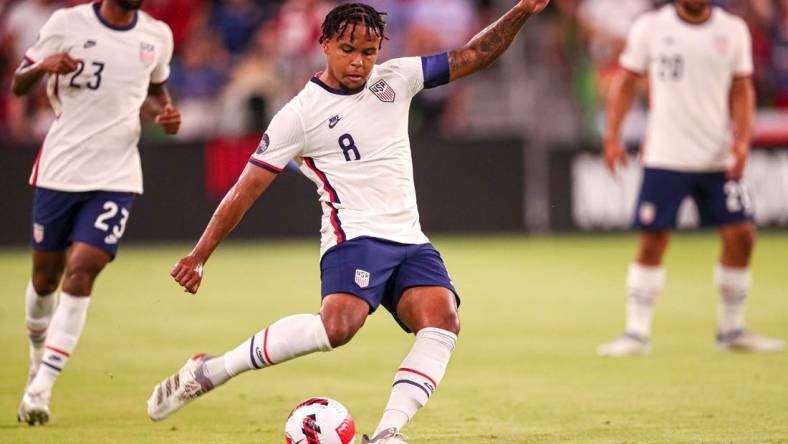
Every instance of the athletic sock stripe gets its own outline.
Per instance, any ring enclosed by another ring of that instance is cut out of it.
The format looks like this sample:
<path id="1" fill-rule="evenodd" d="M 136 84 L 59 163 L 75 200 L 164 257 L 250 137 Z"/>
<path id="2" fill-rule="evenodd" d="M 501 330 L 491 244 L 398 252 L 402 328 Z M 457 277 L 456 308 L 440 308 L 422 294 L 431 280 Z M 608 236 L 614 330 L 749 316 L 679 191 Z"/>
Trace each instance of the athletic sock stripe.
<path id="1" fill-rule="evenodd" d="M 42 361 L 42 364 L 58 372 L 62 372 L 62 368 L 57 367 L 45 361 Z"/>
<path id="2" fill-rule="evenodd" d="M 416 374 L 425 378 L 436 388 L 438 384 L 429 376 L 423 373 L 413 369 L 407 368 L 399 368 L 398 371 L 404 372 L 408 372 Z"/>
<path id="3" fill-rule="evenodd" d="M 420 384 L 410 380 L 403 379 L 395 381 L 392 385 L 392 387 L 393 387 L 399 384 L 408 384 L 416 387 L 423 391 L 427 397 L 428 398 L 430 398 L 431 394 L 429 393 L 427 389 Z"/>
<path id="4" fill-rule="evenodd" d="M 266 328 L 264 333 L 263 350 L 263 355 L 266 361 L 268 366 L 273 365 L 274 365 L 273 361 L 270 358 L 267 352 L 267 342 L 268 332 L 269 328 Z"/>
<path id="5" fill-rule="evenodd" d="M 39 329 L 35 329 L 28 326 L 27 329 L 31 334 L 39 335 L 47 332 L 48 328 L 48 327 L 41 328 Z"/>
<path id="6" fill-rule="evenodd" d="M 261 369 L 262 367 L 257 364 L 254 353 L 254 348 L 255 336 L 253 335 L 251 339 L 250 346 L 250 359 L 252 364 L 255 369 Z"/>
<path id="7" fill-rule="evenodd" d="M 57 348 L 52 346 L 46 345 L 45 348 L 60 354 L 68 358 L 70 357 L 70 354 L 69 353 Z"/>

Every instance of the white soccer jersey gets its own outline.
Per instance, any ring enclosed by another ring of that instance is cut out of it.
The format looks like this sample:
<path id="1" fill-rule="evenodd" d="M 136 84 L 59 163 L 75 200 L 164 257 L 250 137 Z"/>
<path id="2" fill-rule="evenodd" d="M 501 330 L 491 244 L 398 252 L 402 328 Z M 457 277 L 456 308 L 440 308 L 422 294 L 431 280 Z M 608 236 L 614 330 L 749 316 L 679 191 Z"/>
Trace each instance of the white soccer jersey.
<path id="1" fill-rule="evenodd" d="M 731 82 L 735 77 L 752 75 L 753 69 L 750 35 L 745 23 L 740 19 L 715 6 L 710 19 L 701 24 L 691 24 L 681 19 L 673 4 L 644 15 L 636 21 L 629 33 L 626 49 L 620 59 L 620 64 L 626 69 L 639 73 L 648 72 L 650 93 L 649 123 L 643 148 L 644 166 L 682 171 L 721 171 L 727 168 L 733 141 L 729 103 Z"/>
<path id="2" fill-rule="evenodd" d="M 448 82 L 448 56 L 444 54 L 426 58 L 414 57 L 395 59 L 374 67 L 364 88 L 355 92 L 334 90 L 315 77 L 274 117 L 250 162 L 274 172 L 280 172 L 292 158 L 296 160 L 304 174 L 316 184 L 323 211 L 321 234 L 321 255 L 333 246 L 356 237 L 369 236 L 406 244 L 417 244 L 429 242 L 420 227 L 414 183 L 408 127 L 410 101 L 420 90 Z"/>
<path id="3" fill-rule="evenodd" d="M 167 81 L 173 44 L 171 31 L 167 25 L 139 10 L 129 27 L 114 27 L 99 17 L 98 2 L 57 10 L 41 30 L 37 43 L 25 53 L 26 58 L 34 63 L 54 54 L 65 52 L 82 61 L 75 72 L 64 75 L 50 75 L 47 86 L 50 100 L 56 116 L 41 148 L 30 179 L 31 185 L 63 191 L 85 191 L 96 190 L 142 193 L 142 173 L 137 145 L 141 129 L 139 113 L 150 84 Z"/>

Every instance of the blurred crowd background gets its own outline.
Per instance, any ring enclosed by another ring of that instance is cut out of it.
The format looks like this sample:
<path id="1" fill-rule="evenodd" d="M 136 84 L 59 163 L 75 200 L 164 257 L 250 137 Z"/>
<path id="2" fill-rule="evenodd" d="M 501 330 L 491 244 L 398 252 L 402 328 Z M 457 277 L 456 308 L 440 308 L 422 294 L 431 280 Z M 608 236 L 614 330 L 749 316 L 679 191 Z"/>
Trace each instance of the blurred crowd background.
<path id="1" fill-rule="evenodd" d="M 412 131 L 438 131 L 444 134 L 521 134 L 529 128 L 546 132 L 542 137 L 571 141 L 591 141 L 598 138 L 604 95 L 631 22 L 640 14 L 666 1 L 638 0 L 553 0 L 551 8 L 533 23 L 503 61 L 476 79 L 425 92 L 416 98 L 412 119 Z M 168 84 L 185 118 L 179 138 L 185 141 L 260 134 L 271 117 L 325 63 L 317 42 L 324 14 L 338 2 L 329 0 L 144 0 L 143 10 L 168 23 L 174 32 L 175 48 L 172 74 Z M 407 55 L 428 55 L 461 45 L 516 1 L 512 0 L 366 0 L 387 15 L 387 37 L 381 55 L 382 60 Z M 23 144 L 41 142 L 53 118 L 43 86 L 35 94 L 19 99 L 10 94 L 10 80 L 26 49 L 35 42 L 37 32 L 56 8 L 78 4 L 86 0 L 0 0 L 0 141 Z M 746 19 L 753 37 L 758 102 L 764 122 L 788 107 L 788 0 L 729 0 L 716 2 Z M 643 130 L 644 111 L 632 113 L 626 132 L 634 141 Z M 534 125 L 544 115 L 551 115 L 550 125 Z M 161 136 L 153 128 L 145 137 Z"/>

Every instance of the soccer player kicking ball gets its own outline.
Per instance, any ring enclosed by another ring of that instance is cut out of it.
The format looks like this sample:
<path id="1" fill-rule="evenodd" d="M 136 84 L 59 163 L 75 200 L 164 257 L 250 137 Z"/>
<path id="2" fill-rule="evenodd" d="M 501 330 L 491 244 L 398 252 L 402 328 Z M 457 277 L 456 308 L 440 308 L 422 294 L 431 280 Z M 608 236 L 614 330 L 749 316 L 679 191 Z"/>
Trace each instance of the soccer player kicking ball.
<path id="1" fill-rule="evenodd" d="M 142 176 L 137 145 L 140 131 L 140 108 L 148 95 L 162 109 L 156 120 L 168 134 L 177 133 L 181 118 L 163 84 L 168 79 L 173 46 L 171 32 L 167 25 L 138 10 L 143 0 L 105 0 L 55 11 L 41 30 L 36 44 L 26 52 L 25 60 L 15 73 L 12 88 L 16 96 L 27 94 L 41 78 L 48 74 L 48 94 L 56 117 L 39 152 L 30 181 L 35 188 L 33 216 L 33 272 L 26 293 L 26 322 L 29 335 L 30 356 L 28 380 L 18 414 L 18 420 L 32 425 L 46 423 L 49 418 L 49 402 L 53 384 L 73 353 L 84 326 L 93 284 L 98 274 L 115 256 L 129 217 L 134 195 L 142 192 Z M 55 294 L 62 280 L 59 305 Z"/>
<path id="2" fill-rule="evenodd" d="M 650 89 L 650 118 L 642 155 L 645 171 L 636 211 L 636 224 L 642 231 L 637 261 L 629 266 L 626 330 L 622 337 L 599 347 L 598 354 L 608 356 L 641 354 L 649 352 L 653 305 L 665 282 L 662 258 L 674 228 L 680 204 L 689 195 L 699 208 L 701 226 L 718 226 L 722 241 L 722 255 L 712 274 L 720 294 L 717 345 L 721 349 L 757 352 L 780 351 L 785 345 L 783 341 L 756 336 L 744 328 L 743 317 L 747 295 L 751 280 L 749 265 L 755 234 L 750 196 L 741 179 L 748 156 L 754 107 L 754 96 L 751 78 L 753 69 L 749 31 L 742 20 L 711 4 L 710 0 L 679 0 L 640 18 L 631 28 L 626 48 L 620 59 L 621 68 L 610 91 L 605 139 L 605 159 L 611 171 L 626 161 L 626 154 L 618 139 L 621 123 L 632 102 L 638 77 L 648 74 Z"/>
<path id="3" fill-rule="evenodd" d="M 325 17 L 320 40 L 328 66 L 309 81 L 301 92 L 275 116 L 244 171 L 217 209 L 196 247 L 175 265 L 171 275 L 191 294 L 199 291 L 204 266 L 213 251 L 292 158 L 298 162 L 304 174 L 316 184 L 323 210 L 321 252 L 322 306 L 319 314 L 300 314 L 278 320 L 222 356 L 211 358 L 200 354 L 190 359 L 180 370 L 155 387 L 147 405 L 149 417 L 161 421 L 193 399 L 204 394 L 244 371 L 265 368 L 312 352 L 327 351 L 346 344 L 363 325 L 368 315 L 382 304 L 406 331 L 415 333 L 415 344 L 396 372 L 390 398 L 373 438 L 363 437 L 363 443 L 405 443 L 400 430 L 428 400 L 444 376 L 460 328 L 457 311 L 458 297 L 441 258 L 421 230 L 413 181 L 408 126 L 409 105 L 414 95 L 424 88 L 437 87 L 485 68 L 504 52 L 529 17 L 543 10 L 550 0 L 523 0 L 463 47 L 436 56 L 398 58 L 376 66 L 385 26 L 381 12 L 360 3 L 339 5 Z"/>

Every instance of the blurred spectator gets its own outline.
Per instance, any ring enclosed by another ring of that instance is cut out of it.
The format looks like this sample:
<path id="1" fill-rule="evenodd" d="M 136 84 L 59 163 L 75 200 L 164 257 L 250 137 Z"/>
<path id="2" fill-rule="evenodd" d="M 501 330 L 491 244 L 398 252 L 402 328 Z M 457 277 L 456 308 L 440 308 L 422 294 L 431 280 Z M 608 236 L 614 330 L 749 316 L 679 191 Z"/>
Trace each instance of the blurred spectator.
<path id="1" fill-rule="evenodd" d="M 225 135 L 244 135 L 263 131 L 275 112 L 289 100 L 286 87 L 287 83 L 282 75 L 282 65 L 278 57 L 279 37 L 277 26 L 263 26 L 254 35 L 251 46 L 232 73 L 230 80 L 222 96 L 219 120 L 220 132 Z"/>
<path id="2" fill-rule="evenodd" d="M 421 0 L 411 4 L 408 20 L 406 51 L 407 55 L 431 55 L 463 46 L 480 29 L 474 3 L 470 0 Z M 463 120 L 467 107 L 468 95 L 466 86 L 460 84 L 453 84 L 446 87 L 425 90 L 414 98 L 413 116 L 416 120 L 416 128 L 428 131 L 457 129 L 465 125 Z"/>
<path id="3" fill-rule="evenodd" d="M 324 69 L 325 61 L 321 48 L 318 43 L 321 32 L 321 26 L 325 16 L 334 4 L 319 0 L 287 0 L 283 5 L 274 22 L 278 32 L 278 51 L 285 69 L 283 74 L 290 82 L 289 91 L 292 96 L 302 89 L 305 83 L 316 71 Z"/>
<path id="4" fill-rule="evenodd" d="M 59 1 L 54 0 L 27 0 L 14 2 L 10 7 L 3 24 L 3 30 L 5 37 L 11 39 L 16 57 L 20 62 L 24 55 L 25 51 L 35 43 L 40 29 L 46 23 L 50 16 L 57 8 L 61 6 Z"/>
<path id="5" fill-rule="evenodd" d="M 143 9 L 172 26 L 176 48 L 170 86 L 184 113 L 183 137 L 211 137 L 217 134 L 241 135 L 261 130 L 283 103 L 299 91 L 313 74 L 324 67 L 325 61 L 318 41 L 324 16 L 340 0 L 145 0 Z M 553 41 L 543 46 L 559 50 L 538 56 L 554 76 L 549 87 L 572 90 L 579 120 L 586 121 L 587 133 L 596 137 L 596 124 L 600 121 L 598 105 L 606 92 L 607 80 L 623 47 L 629 26 L 641 12 L 669 0 L 553 0 L 549 12 L 539 19 L 549 21 L 551 32 L 533 38 Z M 485 0 L 366 0 L 386 14 L 388 40 L 384 41 L 380 61 L 408 55 L 430 55 L 461 46 L 494 18 L 488 15 L 492 4 L 502 8 L 514 2 Z M 37 94 L 19 100 L 10 94 L 10 80 L 26 49 L 33 43 L 39 30 L 56 8 L 84 3 L 91 0 L 0 0 L 0 140 L 40 142 L 52 117 L 43 82 Z M 788 108 L 788 0 L 715 0 L 745 19 L 752 33 L 759 106 Z M 414 99 L 413 129 L 451 131 L 468 127 L 471 87 L 502 81 L 493 73 L 479 76 L 473 85 L 464 82 L 422 92 Z M 635 140 L 643 118 L 625 130 Z"/>
<path id="6" fill-rule="evenodd" d="M 180 49 L 194 29 L 198 29 L 206 20 L 205 16 L 211 11 L 206 11 L 206 0 L 145 0 L 144 4 L 144 9 L 154 17 L 167 23 L 170 27 L 173 33 L 173 37 L 175 52 L 180 51 Z"/>
<path id="7" fill-rule="evenodd" d="M 222 45 L 218 34 L 209 29 L 202 29 L 190 37 L 185 44 L 180 58 L 174 61 L 168 85 L 183 115 L 183 122 L 178 137 L 188 139 L 210 135 L 216 130 L 217 122 L 215 117 L 214 102 L 223 85 L 228 72 L 228 56 Z"/>
<path id="8" fill-rule="evenodd" d="M 220 33 L 225 47 L 231 54 L 239 54 L 243 52 L 256 29 L 263 22 L 264 16 L 264 11 L 252 0 L 217 0 L 213 13 L 213 22 Z"/>
<path id="9" fill-rule="evenodd" d="M 588 35 L 589 50 L 597 70 L 600 93 L 604 96 L 607 90 L 607 85 L 611 74 L 616 68 L 619 56 L 624 49 L 629 28 L 636 18 L 652 7 L 650 0 L 584 0 L 577 11 L 580 24 Z"/>
<path id="10" fill-rule="evenodd" d="M 780 0 L 776 9 L 776 13 L 770 31 L 770 35 L 772 44 L 771 53 L 770 73 L 769 78 L 774 88 L 775 93 L 774 98 L 776 106 L 784 109 L 788 109 L 788 0 Z"/>

